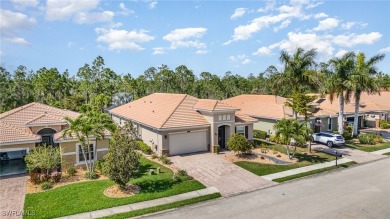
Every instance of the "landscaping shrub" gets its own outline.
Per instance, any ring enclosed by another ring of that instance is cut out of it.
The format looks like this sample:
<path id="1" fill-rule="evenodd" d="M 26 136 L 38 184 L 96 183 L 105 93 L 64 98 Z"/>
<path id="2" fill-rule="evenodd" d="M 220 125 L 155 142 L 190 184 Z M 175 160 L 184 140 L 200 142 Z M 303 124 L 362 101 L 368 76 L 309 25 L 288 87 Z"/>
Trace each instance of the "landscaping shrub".
<path id="1" fill-rule="evenodd" d="M 43 182 L 41 185 L 41 189 L 43 190 L 47 190 L 52 188 L 52 184 L 48 182 Z"/>
<path id="2" fill-rule="evenodd" d="M 345 140 L 351 140 L 352 138 L 352 132 L 353 126 L 347 126 L 347 128 L 346 126 L 342 135 L 343 136 Z"/>
<path id="3" fill-rule="evenodd" d="M 375 144 L 383 142 L 383 138 L 379 135 L 370 134 L 366 133 L 368 134 L 362 134 L 358 136 L 358 139 L 361 144 L 364 144 L 375 145 Z"/>
<path id="4" fill-rule="evenodd" d="M 60 172 L 53 172 L 51 175 L 51 181 L 54 183 L 59 182 L 62 176 L 62 173 Z"/>
<path id="5" fill-rule="evenodd" d="M 149 155 L 152 154 L 153 151 L 152 150 L 147 144 L 142 141 L 137 141 L 138 145 L 138 149 L 142 151 L 144 153 Z"/>
<path id="6" fill-rule="evenodd" d="M 174 175 L 173 179 L 177 182 L 180 182 L 189 180 L 193 180 L 193 177 L 188 175 L 188 173 L 184 170 L 180 170 Z"/>
<path id="7" fill-rule="evenodd" d="M 227 142 L 227 145 L 228 149 L 233 151 L 245 154 L 250 154 L 253 147 L 243 135 L 237 134 L 235 133 L 230 136 Z"/>
<path id="8" fill-rule="evenodd" d="M 98 172 L 103 173 L 104 171 L 105 160 L 103 159 L 99 160 L 98 159 L 95 163 L 95 167 L 94 165 L 95 170 L 100 171 Z"/>
<path id="9" fill-rule="evenodd" d="M 67 172 L 70 176 L 74 176 L 76 172 L 76 169 L 73 167 L 69 167 L 71 168 L 68 168 Z"/>
<path id="10" fill-rule="evenodd" d="M 90 179 L 98 179 L 99 177 L 99 175 L 95 172 L 86 172 L 84 176 L 85 178 Z"/>
<path id="11" fill-rule="evenodd" d="M 165 155 L 161 155 L 163 156 L 159 156 L 161 157 L 159 158 L 162 163 L 164 164 L 168 164 L 172 161 Z"/>
<path id="12" fill-rule="evenodd" d="M 390 124 L 385 120 L 381 120 L 380 123 L 380 128 L 385 129 L 390 129 Z"/>
<path id="13" fill-rule="evenodd" d="M 156 153 L 152 153 L 151 158 L 154 159 L 158 158 L 158 155 Z"/>
<path id="14" fill-rule="evenodd" d="M 268 137 L 268 133 L 266 131 L 258 130 L 254 130 L 253 133 L 254 138 L 266 139 Z"/>
<path id="15" fill-rule="evenodd" d="M 218 145 L 214 145 L 214 153 L 218 153 L 217 154 L 220 152 L 220 146 Z"/>

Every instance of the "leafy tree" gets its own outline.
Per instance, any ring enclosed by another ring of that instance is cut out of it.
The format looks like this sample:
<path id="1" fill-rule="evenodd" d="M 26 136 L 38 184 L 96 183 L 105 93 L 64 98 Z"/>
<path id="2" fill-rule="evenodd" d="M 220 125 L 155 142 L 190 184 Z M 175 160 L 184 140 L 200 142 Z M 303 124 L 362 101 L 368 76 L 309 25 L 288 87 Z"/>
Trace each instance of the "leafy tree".
<path id="1" fill-rule="evenodd" d="M 135 137 L 137 133 L 133 126 L 132 122 L 127 122 L 125 126 L 115 131 L 111 139 L 108 153 L 104 156 L 105 164 L 104 168 L 104 172 L 108 174 L 109 178 L 119 185 L 121 189 L 124 189 L 126 185 L 130 180 L 136 173 L 139 168 L 140 162 L 140 154 L 135 151 L 137 147 L 137 142 Z"/>
<path id="2" fill-rule="evenodd" d="M 355 67 L 354 72 L 351 77 L 353 81 L 354 93 L 355 105 L 354 120 L 354 124 L 353 135 L 356 136 L 358 135 L 358 119 L 361 93 L 364 91 L 368 93 L 380 93 L 381 86 L 377 76 L 379 74 L 375 65 L 376 64 L 384 59 L 385 55 L 383 54 L 379 54 L 372 57 L 366 61 L 364 53 L 358 53 Z"/>
<path id="3" fill-rule="evenodd" d="M 244 136 L 240 134 L 235 133 L 231 135 L 230 134 L 229 140 L 228 138 L 227 145 L 228 149 L 233 151 L 236 153 L 250 154 L 253 147 Z"/>
<path id="4" fill-rule="evenodd" d="M 27 154 L 24 159 L 26 163 L 26 167 L 29 172 L 33 172 L 39 169 L 40 170 L 46 173 L 47 177 L 49 175 L 51 170 L 56 167 L 60 166 L 61 160 L 60 148 L 58 147 L 46 146 L 40 146 L 36 147 Z"/>
<path id="5" fill-rule="evenodd" d="M 110 118 L 108 114 L 102 113 L 97 108 L 90 105 L 84 105 L 81 109 L 82 113 L 77 118 L 73 119 L 69 117 L 65 117 L 69 125 L 64 129 L 63 138 L 75 136 L 79 142 L 81 146 L 82 152 L 85 161 L 86 168 L 89 173 L 93 173 L 94 171 L 93 163 L 91 159 L 86 159 L 92 157 L 92 152 L 89 146 L 92 140 L 96 138 L 96 144 L 100 140 L 105 138 L 105 131 L 115 131 L 116 127 Z M 97 154 L 96 148 L 93 153 L 95 158 Z"/>
<path id="6" fill-rule="evenodd" d="M 331 102 L 334 100 L 334 96 L 337 96 L 339 99 L 339 105 L 338 128 L 338 132 L 343 135 L 343 126 L 344 108 L 345 102 L 349 103 L 353 89 L 354 83 L 352 79 L 352 75 L 354 70 L 355 63 L 354 61 L 356 56 L 354 52 L 349 52 L 345 54 L 340 58 L 334 58 L 329 61 L 330 69 L 325 69 L 325 73 L 328 79 L 326 83 L 328 88 L 326 89 L 329 94 L 329 98 Z"/>

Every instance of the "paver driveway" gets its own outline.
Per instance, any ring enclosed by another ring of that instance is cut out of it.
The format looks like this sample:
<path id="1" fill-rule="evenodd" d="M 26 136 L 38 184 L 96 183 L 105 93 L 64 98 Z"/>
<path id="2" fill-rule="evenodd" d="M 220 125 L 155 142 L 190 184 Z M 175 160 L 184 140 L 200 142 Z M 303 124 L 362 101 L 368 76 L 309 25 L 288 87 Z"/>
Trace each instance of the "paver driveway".
<path id="1" fill-rule="evenodd" d="M 18 175 L 16 176 L 9 176 L 0 178 L 0 207 L 1 211 L 0 214 L 0 218 L 4 218 L 8 219 L 15 218 L 22 218 L 21 214 L 23 209 L 24 202 L 25 196 L 27 175 Z"/>
<path id="2" fill-rule="evenodd" d="M 237 166 L 224 158 L 225 154 L 231 152 L 222 152 L 221 154 L 203 153 L 187 155 L 180 155 L 169 157 L 175 166 L 186 171 L 197 180 L 199 181 L 208 187 L 213 186 L 217 188 L 220 192 L 225 197 L 256 190 L 276 184 L 275 182 L 269 181 L 262 178 L 244 169 Z"/>

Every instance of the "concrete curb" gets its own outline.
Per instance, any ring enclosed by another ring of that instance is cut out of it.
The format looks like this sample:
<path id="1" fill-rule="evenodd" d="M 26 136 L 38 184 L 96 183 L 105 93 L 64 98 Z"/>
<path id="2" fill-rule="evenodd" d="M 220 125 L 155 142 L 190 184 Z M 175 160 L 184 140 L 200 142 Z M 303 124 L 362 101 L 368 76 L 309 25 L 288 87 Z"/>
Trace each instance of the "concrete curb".
<path id="1" fill-rule="evenodd" d="M 379 155 L 383 155 L 382 154 L 390 152 L 390 148 L 385 148 L 387 149 L 384 149 L 376 151 L 370 152 L 370 153 Z"/>

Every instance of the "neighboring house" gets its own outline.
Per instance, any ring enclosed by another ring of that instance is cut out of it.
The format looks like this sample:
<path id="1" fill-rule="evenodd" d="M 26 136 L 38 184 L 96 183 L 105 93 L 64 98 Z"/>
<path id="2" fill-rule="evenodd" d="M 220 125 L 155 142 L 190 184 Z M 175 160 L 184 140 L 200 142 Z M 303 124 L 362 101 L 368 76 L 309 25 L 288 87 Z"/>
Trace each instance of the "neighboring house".
<path id="1" fill-rule="evenodd" d="M 254 124 L 254 129 L 266 131 L 270 134 L 276 133 L 273 127 L 276 122 L 284 118 L 291 119 L 293 114 L 291 108 L 285 106 L 286 98 L 272 95 L 240 95 L 224 100 L 224 102 L 240 109 L 240 112 L 251 117 L 258 119 L 258 122 Z M 390 108 L 390 92 L 384 91 L 380 94 L 382 95 L 362 93 L 359 110 L 359 128 L 368 127 L 379 127 L 379 120 L 389 120 Z M 331 103 L 328 96 L 323 98 L 319 97 L 311 103 L 313 115 L 309 118 L 309 125 L 315 132 L 334 131 L 338 129 L 338 123 L 337 121 L 339 109 L 339 100 L 336 96 Z M 344 111 L 344 125 L 352 125 L 354 121 L 354 98 L 352 95 L 350 103 L 345 104 Z M 303 121 L 303 116 L 298 116 L 299 120 Z"/>
<path id="2" fill-rule="evenodd" d="M 60 109 L 39 103 L 34 102 L 0 114 L 0 148 L 1 166 L 0 175 L 6 175 L 24 172 L 25 168 L 23 157 L 30 151 L 43 144 L 56 146 L 61 148 L 62 169 L 66 169 L 73 166 L 83 165 L 85 161 L 81 155 L 82 151 L 76 138 L 62 138 L 62 130 L 67 126 L 67 122 L 64 118 L 67 116 L 71 118 L 76 118 L 79 114 L 72 111 Z M 104 152 L 108 150 L 108 139 L 100 140 L 92 139 L 91 149 L 95 152 L 92 160 L 101 159 Z"/>
<path id="3" fill-rule="evenodd" d="M 253 125 L 257 120 L 245 115 L 241 114 L 240 109 L 232 106 L 222 101 L 205 99 L 199 99 L 189 95 L 183 94 L 155 93 L 126 104 L 113 109 L 108 110 L 115 122 L 122 126 L 126 120 L 132 121 L 137 129 L 139 137 L 147 144 L 158 154 L 173 155 L 183 154 L 204 151 L 212 151 L 214 145 L 219 145 L 223 148 L 226 147 L 227 140 L 232 133 L 239 133 L 245 136 L 249 140 L 253 140 Z"/>

